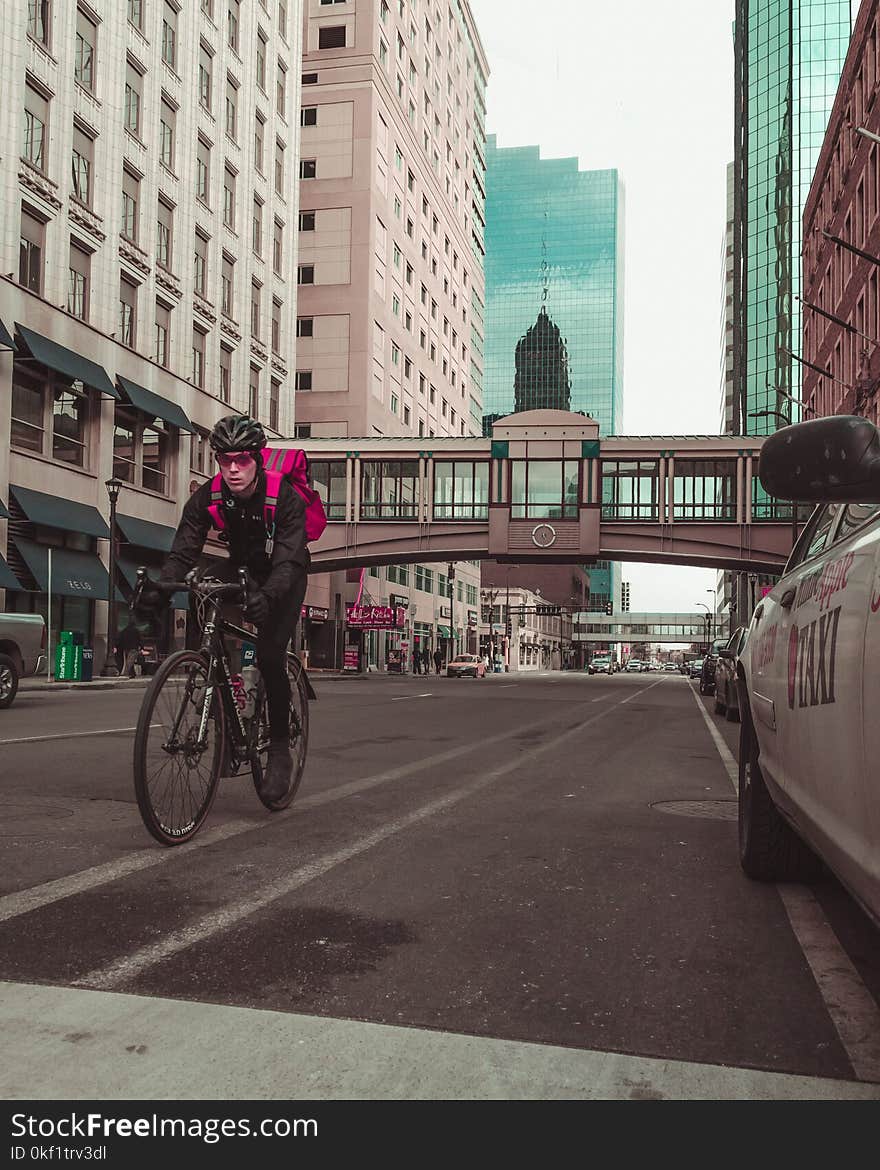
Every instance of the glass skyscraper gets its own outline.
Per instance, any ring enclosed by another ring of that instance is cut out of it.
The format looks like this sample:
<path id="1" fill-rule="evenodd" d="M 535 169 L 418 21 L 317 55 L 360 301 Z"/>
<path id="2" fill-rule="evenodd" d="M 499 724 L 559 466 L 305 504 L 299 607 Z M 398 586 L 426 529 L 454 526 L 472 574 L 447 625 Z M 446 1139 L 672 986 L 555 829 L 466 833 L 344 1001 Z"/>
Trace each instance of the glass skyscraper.
<path id="1" fill-rule="evenodd" d="M 803 209 L 837 89 L 851 31 L 850 0 L 737 0 L 735 34 L 735 96 L 733 349 L 734 393 L 731 427 L 734 433 L 766 434 L 798 416 L 801 380 L 800 351 L 801 226 Z"/>
<path id="2" fill-rule="evenodd" d="M 493 421 L 515 412 L 548 407 L 585 413 L 599 422 L 601 435 L 615 434 L 622 419 L 623 312 L 623 186 L 616 170 L 580 171 L 577 158 L 541 159 L 538 146 L 499 148 L 495 135 L 487 136 L 486 185 L 485 339 L 483 393 L 484 433 L 490 435 Z M 591 607 L 603 608 L 606 599 L 616 603 L 617 565 L 590 565 Z"/>

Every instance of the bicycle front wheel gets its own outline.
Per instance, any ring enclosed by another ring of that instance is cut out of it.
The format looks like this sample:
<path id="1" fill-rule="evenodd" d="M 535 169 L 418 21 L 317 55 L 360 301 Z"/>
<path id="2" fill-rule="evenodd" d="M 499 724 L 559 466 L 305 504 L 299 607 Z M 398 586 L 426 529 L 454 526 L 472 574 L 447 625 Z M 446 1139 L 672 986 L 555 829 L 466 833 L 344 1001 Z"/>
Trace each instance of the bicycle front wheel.
<path id="1" fill-rule="evenodd" d="M 134 780 L 138 806 L 145 825 L 154 838 L 164 845 L 176 845 L 187 841 L 197 832 L 211 808 L 218 787 L 225 740 L 225 720 L 219 691 L 215 688 L 209 702 L 207 694 L 208 664 L 203 655 L 193 651 L 180 651 L 169 656 L 158 669 L 145 695 L 138 722 L 134 746 Z M 199 738 L 207 701 L 208 705 L 204 735 Z"/>
<path id="2" fill-rule="evenodd" d="M 257 793 L 262 803 L 271 811 L 281 811 L 291 804 L 298 790 L 304 771 L 307 753 L 309 728 L 309 702 L 304 679 L 304 669 L 297 658 L 288 654 L 288 673 L 290 688 L 290 725 L 289 738 L 292 761 L 290 781 L 287 792 L 278 800 L 268 801 L 261 794 L 262 775 L 266 765 L 270 738 L 264 684 L 260 678 L 257 703 L 260 714 L 258 738 L 252 757 L 252 773 Z"/>

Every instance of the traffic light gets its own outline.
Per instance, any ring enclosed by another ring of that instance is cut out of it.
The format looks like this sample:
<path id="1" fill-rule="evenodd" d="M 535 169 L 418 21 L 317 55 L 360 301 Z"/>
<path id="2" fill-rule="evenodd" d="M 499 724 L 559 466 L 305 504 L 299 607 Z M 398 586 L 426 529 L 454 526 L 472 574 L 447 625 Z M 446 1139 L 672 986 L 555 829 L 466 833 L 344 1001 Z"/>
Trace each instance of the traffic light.
<path id="1" fill-rule="evenodd" d="M 512 621 L 509 617 L 506 623 L 506 628 L 505 632 L 508 639 L 512 638 Z"/>
<path id="2" fill-rule="evenodd" d="M 605 615 L 611 616 L 613 612 L 613 607 L 610 601 L 605 604 Z"/>

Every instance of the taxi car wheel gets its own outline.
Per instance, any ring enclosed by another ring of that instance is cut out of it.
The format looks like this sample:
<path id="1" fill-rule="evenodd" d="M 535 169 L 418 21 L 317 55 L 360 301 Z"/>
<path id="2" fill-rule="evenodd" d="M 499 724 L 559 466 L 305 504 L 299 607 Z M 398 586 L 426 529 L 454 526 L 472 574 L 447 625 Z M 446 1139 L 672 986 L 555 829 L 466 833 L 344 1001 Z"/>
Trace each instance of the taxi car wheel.
<path id="1" fill-rule="evenodd" d="M 805 881 L 815 878 L 821 871 L 821 864 L 813 853 L 782 817 L 775 805 L 766 786 L 759 762 L 758 744 L 748 714 L 744 712 L 740 735 L 738 816 L 740 864 L 747 876 L 758 881 Z"/>

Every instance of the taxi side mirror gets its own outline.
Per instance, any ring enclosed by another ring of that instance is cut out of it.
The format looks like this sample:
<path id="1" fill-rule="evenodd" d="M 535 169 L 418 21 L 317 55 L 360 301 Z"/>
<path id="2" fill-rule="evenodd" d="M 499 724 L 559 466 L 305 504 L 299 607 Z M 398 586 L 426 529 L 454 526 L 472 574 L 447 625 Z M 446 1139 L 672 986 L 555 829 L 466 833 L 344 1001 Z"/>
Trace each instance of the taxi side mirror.
<path id="1" fill-rule="evenodd" d="M 718 651 L 718 657 L 725 660 L 734 661 L 735 656 L 732 650 L 725 648 Z"/>
<path id="2" fill-rule="evenodd" d="M 880 502 L 880 436 L 875 425 L 862 417 L 841 415 L 811 420 L 781 428 L 765 440 L 760 453 L 758 472 L 762 485 L 768 493 L 780 499 L 810 502 L 840 501 L 857 502 Z"/>

